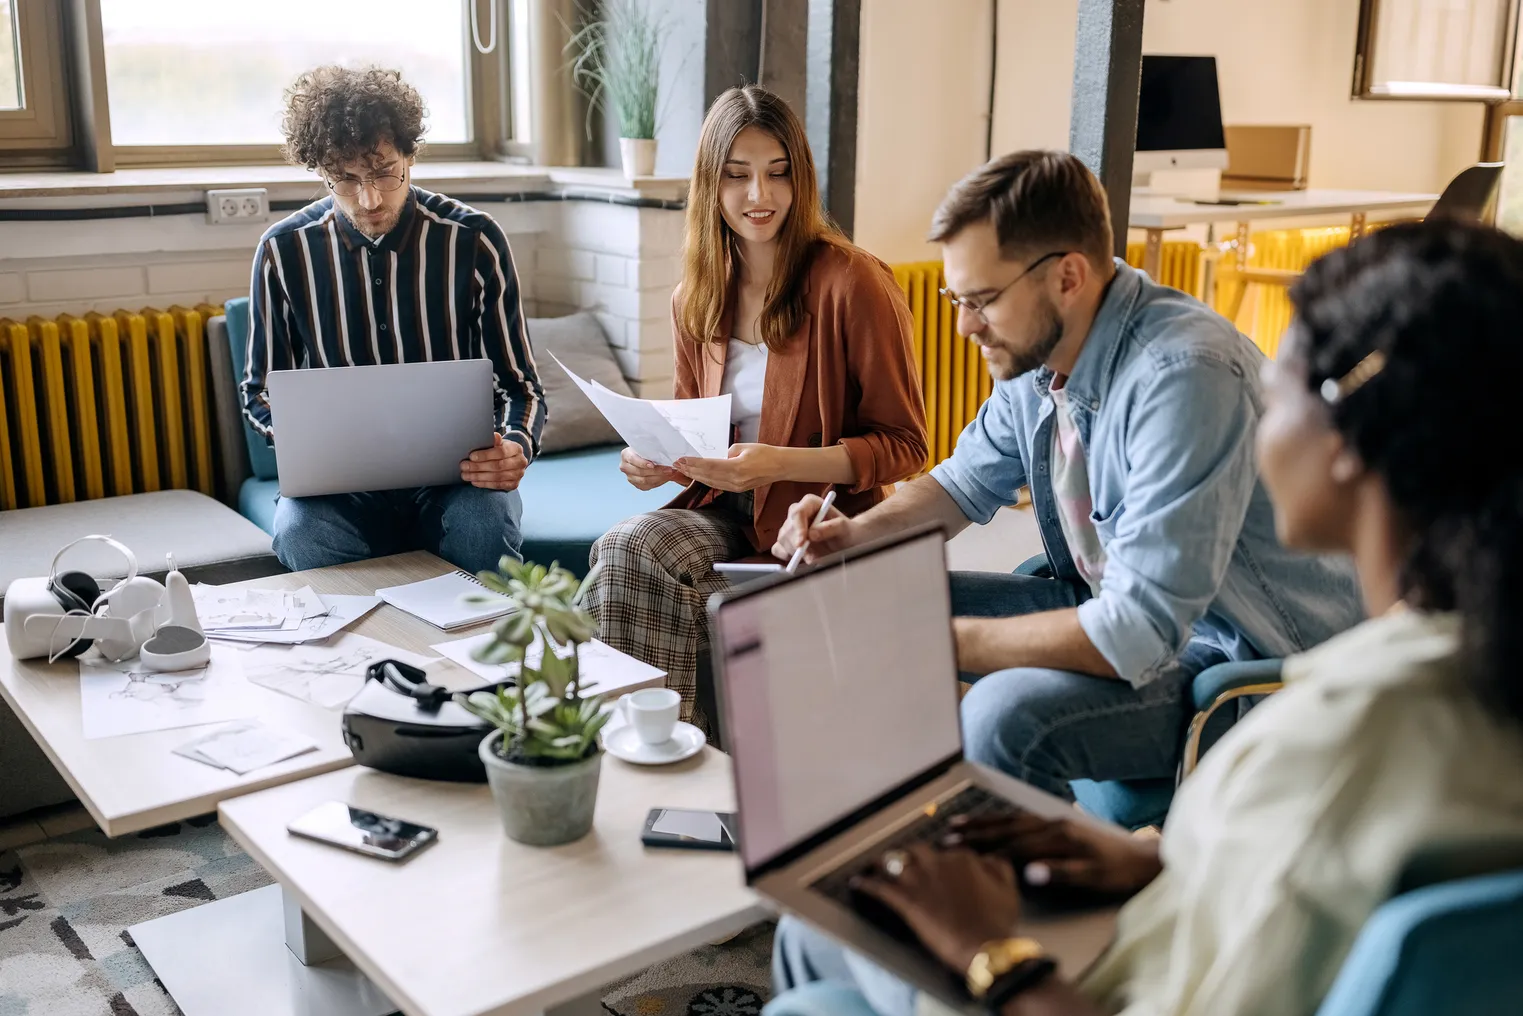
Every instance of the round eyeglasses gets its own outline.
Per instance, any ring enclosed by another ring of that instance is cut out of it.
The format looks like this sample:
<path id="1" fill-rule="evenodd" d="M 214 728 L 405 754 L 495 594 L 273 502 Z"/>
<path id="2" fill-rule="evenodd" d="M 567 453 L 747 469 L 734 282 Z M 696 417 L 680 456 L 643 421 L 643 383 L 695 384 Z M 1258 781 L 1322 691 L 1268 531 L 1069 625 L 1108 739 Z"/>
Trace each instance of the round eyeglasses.
<path id="1" fill-rule="evenodd" d="M 336 181 L 324 175 L 324 181 L 328 188 L 338 196 L 351 197 L 357 196 L 364 187 L 369 186 L 382 193 L 394 192 L 404 185 L 404 177 L 388 173 L 370 176 L 363 179 L 348 177 Z"/>

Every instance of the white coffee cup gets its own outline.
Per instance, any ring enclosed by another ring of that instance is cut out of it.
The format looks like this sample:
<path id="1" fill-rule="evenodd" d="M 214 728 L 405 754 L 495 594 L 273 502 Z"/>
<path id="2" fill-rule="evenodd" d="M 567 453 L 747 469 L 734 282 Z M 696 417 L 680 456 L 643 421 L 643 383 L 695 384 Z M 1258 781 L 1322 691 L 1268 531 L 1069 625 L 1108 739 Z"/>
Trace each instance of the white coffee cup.
<path id="1" fill-rule="evenodd" d="M 664 688 L 649 688 L 623 695 L 619 701 L 619 708 L 625 720 L 633 726 L 640 740 L 647 745 L 661 745 L 670 741 L 679 718 L 680 696 L 676 691 Z"/>

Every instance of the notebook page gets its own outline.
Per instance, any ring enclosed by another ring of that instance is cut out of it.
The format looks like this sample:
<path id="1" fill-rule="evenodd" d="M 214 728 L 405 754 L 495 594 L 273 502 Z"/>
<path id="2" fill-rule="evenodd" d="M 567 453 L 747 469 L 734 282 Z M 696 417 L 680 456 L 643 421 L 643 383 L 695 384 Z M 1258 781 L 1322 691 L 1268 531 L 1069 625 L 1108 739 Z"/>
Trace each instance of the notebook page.
<path id="1" fill-rule="evenodd" d="M 463 572 L 457 571 L 439 577 L 403 585 L 377 589 L 376 594 L 386 602 L 421 619 L 438 628 L 448 631 L 505 615 L 510 609 L 504 604 L 471 605 L 464 602 L 465 597 L 486 591 L 479 581 Z"/>

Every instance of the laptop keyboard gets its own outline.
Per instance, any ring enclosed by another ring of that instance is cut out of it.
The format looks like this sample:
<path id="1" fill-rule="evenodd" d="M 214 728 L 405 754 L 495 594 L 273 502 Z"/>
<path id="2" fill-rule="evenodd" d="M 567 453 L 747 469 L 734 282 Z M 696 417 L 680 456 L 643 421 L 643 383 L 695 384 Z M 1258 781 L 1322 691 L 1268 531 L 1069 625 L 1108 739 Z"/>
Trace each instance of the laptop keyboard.
<path id="1" fill-rule="evenodd" d="M 888 850 L 901 850 L 918 843 L 937 842 L 950 831 L 950 821 L 957 816 L 976 818 L 1002 818 L 1012 816 L 1020 810 L 1016 805 L 977 786 L 970 786 L 937 803 L 934 814 L 926 815 L 873 846 L 870 850 L 815 882 L 813 889 L 839 902 L 901 938 L 914 939 L 898 918 L 875 900 L 850 888 L 852 879 L 869 872 Z"/>

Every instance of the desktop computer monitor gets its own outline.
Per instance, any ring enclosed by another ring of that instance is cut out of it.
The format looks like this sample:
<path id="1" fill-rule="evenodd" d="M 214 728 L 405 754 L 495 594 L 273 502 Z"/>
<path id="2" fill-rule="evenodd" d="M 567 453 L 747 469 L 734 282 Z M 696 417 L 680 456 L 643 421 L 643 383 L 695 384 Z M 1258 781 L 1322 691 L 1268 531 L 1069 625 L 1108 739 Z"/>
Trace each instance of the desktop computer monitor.
<path id="1" fill-rule="evenodd" d="M 1134 174 L 1143 175 L 1170 169 L 1227 169 L 1228 162 L 1218 86 L 1216 58 L 1207 56 L 1143 55 L 1142 62 Z"/>

